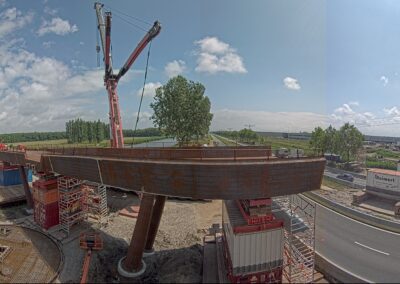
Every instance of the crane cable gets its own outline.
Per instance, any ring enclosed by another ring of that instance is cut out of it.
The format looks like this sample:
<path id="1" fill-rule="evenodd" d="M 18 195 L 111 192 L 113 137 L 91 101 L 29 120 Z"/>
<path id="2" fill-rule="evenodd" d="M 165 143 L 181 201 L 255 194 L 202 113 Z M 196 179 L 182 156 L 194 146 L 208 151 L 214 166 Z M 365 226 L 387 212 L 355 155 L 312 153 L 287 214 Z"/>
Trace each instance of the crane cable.
<path id="1" fill-rule="evenodd" d="M 151 47 L 152 41 L 150 41 L 149 44 L 148 52 L 147 53 L 146 66 L 145 71 L 144 80 L 141 97 L 138 111 L 137 116 L 137 117 L 133 134 L 133 137 L 131 147 L 132 148 L 134 144 L 135 133 L 136 133 L 138 123 L 140 118 L 140 114 L 142 102 L 143 100 L 144 94 L 147 78 L 148 66 L 150 54 Z"/>

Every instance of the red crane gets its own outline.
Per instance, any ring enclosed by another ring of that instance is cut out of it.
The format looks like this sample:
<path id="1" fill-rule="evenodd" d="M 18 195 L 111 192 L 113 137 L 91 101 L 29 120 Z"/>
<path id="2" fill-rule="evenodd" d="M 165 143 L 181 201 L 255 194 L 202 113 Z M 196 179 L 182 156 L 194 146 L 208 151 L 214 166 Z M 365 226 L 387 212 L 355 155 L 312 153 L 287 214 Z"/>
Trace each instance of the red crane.
<path id="1" fill-rule="evenodd" d="M 100 34 L 102 50 L 103 50 L 103 57 L 105 68 L 104 82 L 108 93 L 109 105 L 110 136 L 111 148 L 124 148 L 124 141 L 121 117 L 117 92 L 117 85 L 122 76 L 128 71 L 147 44 L 160 33 L 161 27 L 160 23 L 157 20 L 139 43 L 117 74 L 113 73 L 111 53 L 111 19 L 112 17 L 111 12 L 107 12 L 103 13 L 102 9 L 104 5 L 100 3 L 96 2 L 94 6 L 97 17 L 98 29 Z"/>

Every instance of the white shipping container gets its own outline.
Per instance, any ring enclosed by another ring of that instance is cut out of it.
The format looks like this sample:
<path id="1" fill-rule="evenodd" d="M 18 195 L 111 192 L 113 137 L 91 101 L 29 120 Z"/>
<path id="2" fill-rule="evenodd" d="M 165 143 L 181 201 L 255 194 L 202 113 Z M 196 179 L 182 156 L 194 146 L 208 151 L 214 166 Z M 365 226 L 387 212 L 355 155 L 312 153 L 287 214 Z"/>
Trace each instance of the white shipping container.
<path id="1" fill-rule="evenodd" d="M 398 193 L 400 193 L 400 173 L 395 171 L 381 170 L 376 169 L 372 169 L 367 172 L 367 187 L 381 189 Z"/>
<path id="2" fill-rule="evenodd" d="M 230 255 L 232 265 L 233 275 L 234 275 L 267 271 L 281 267 L 283 263 L 284 232 L 282 227 L 245 233 L 234 232 L 234 229 L 238 227 L 246 226 L 247 222 L 243 217 L 237 205 L 236 201 L 230 200 L 223 202 L 223 228 L 225 235 L 227 247 Z"/>

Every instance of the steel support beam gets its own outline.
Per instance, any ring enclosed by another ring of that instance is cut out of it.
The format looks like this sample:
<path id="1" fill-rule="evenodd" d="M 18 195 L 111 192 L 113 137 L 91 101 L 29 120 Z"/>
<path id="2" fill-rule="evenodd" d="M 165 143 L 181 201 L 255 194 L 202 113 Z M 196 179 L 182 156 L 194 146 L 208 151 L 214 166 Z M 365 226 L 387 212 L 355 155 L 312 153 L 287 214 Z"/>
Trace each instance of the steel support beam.
<path id="1" fill-rule="evenodd" d="M 161 219 L 166 199 L 166 196 L 162 196 L 158 195 L 157 194 L 155 202 L 152 216 L 148 235 L 147 240 L 145 247 L 145 251 L 148 252 L 152 252 L 154 243 L 157 233 Z"/>
<path id="2" fill-rule="evenodd" d="M 131 272 L 135 272 L 141 270 L 142 266 L 142 260 L 143 254 L 145 247 L 148 234 L 153 211 L 155 196 L 148 194 L 143 194 L 140 206 L 139 214 L 137 220 L 128 250 L 123 266 L 124 270 Z"/>
<path id="3" fill-rule="evenodd" d="M 33 209 L 33 201 L 31 192 L 29 186 L 28 179 L 26 174 L 25 167 L 20 165 L 19 168 L 20 176 L 22 184 L 23 185 L 26 198 L 27 204 L 28 209 Z"/>

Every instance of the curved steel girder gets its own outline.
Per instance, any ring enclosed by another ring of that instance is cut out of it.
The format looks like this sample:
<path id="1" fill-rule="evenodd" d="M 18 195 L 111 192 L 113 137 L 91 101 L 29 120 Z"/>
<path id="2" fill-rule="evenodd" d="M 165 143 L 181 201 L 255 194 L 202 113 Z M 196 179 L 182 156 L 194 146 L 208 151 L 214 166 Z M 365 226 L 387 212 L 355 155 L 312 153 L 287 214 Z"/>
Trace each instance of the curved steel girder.
<path id="1" fill-rule="evenodd" d="M 321 185 L 325 162 L 325 158 L 317 158 L 258 161 L 188 161 L 138 160 L 116 159 L 100 157 L 62 156 L 54 155 L 42 155 L 42 170 L 116 187 L 153 194 L 201 199 L 248 199 L 265 198 L 299 193 L 319 189 Z"/>
<path id="2" fill-rule="evenodd" d="M 26 166 L 26 160 L 25 153 L 23 152 L 16 152 L 0 151 L 0 161 L 8 162 L 13 164 Z"/>

